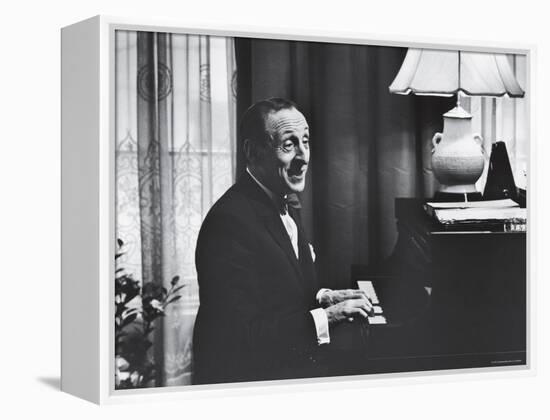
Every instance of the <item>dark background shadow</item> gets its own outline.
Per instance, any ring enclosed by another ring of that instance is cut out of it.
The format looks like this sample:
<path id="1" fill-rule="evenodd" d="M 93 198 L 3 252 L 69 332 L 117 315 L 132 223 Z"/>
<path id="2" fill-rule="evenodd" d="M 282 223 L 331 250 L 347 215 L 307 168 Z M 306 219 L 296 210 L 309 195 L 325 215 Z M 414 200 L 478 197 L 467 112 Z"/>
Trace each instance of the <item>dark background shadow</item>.
<path id="1" fill-rule="evenodd" d="M 40 377 L 36 379 L 38 380 L 37 381 L 52 388 L 56 390 L 60 390 L 60 385 L 61 385 L 60 381 L 60 377 Z"/>

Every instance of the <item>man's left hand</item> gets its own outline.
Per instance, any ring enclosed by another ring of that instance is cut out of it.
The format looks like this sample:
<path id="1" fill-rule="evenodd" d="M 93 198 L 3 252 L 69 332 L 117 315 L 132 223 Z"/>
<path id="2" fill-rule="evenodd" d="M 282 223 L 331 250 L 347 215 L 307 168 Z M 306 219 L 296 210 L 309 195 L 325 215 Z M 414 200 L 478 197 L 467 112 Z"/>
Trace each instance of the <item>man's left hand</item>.
<path id="1" fill-rule="evenodd" d="M 334 305 L 346 300 L 353 299 L 368 299 L 368 297 L 363 290 L 353 289 L 344 289 L 340 290 L 330 290 L 326 291 L 321 295 L 320 300 L 320 305 L 324 308 Z"/>

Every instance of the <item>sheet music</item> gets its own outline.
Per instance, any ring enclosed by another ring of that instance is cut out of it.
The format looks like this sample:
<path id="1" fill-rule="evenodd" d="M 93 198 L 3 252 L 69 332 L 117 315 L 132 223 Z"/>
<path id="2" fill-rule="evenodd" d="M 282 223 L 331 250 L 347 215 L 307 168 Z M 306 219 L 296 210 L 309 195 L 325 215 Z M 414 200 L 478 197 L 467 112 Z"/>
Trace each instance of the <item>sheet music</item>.
<path id="1" fill-rule="evenodd" d="M 527 216 L 527 208 L 512 207 L 510 208 L 476 208 L 454 209 L 439 209 L 435 210 L 436 218 L 442 223 L 446 224 L 451 223 L 470 222 L 470 223 L 490 221 L 513 221 L 525 223 Z"/>
<path id="2" fill-rule="evenodd" d="M 438 209 L 477 208 L 508 208 L 519 207 L 519 204 L 512 200 L 508 198 L 509 199 L 491 200 L 480 201 L 460 202 L 427 202 L 426 205 L 434 209 Z"/>
<path id="3" fill-rule="evenodd" d="M 471 225 L 502 222 L 503 223 L 508 222 L 516 224 L 526 224 L 527 212 L 527 208 L 520 208 L 519 204 L 510 199 L 502 199 L 500 200 L 477 201 L 471 202 L 427 202 L 424 206 L 427 213 L 442 224 L 447 225 L 455 225 L 466 224 Z"/>

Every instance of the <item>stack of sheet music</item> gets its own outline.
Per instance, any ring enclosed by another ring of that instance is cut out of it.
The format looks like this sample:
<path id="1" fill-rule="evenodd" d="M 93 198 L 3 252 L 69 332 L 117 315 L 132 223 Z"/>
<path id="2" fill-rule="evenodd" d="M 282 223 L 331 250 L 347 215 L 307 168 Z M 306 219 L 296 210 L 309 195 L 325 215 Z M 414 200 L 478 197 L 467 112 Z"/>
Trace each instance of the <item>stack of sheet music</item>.
<path id="1" fill-rule="evenodd" d="M 510 199 L 467 202 L 429 202 L 424 205 L 426 212 L 444 226 L 453 226 L 476 227 L 484 228 L 488 226 L 502 226 L 504 230 L 517 231 L 525 231 L 527 216 L 527 208 L 521 208 L 517 203 Z"/>

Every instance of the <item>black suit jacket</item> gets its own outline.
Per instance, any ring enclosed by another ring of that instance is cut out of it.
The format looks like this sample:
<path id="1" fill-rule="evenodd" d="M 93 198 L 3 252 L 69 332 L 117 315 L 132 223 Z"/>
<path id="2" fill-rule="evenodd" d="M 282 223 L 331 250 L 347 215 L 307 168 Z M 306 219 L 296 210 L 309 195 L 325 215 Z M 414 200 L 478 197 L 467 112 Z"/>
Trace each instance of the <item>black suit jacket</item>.
<path id="1" fill-rule="evenodd" d="M 299 261 L 295 255 L 290 241 L 275 205 L 247 173 L 219 199 L 209 212 L 202 225 L 196 248 L 196 265 L 198 274 L 200 305 L 194 329 L 194 383 L 213 383 L 306 377 L 324 374 L 318 361 L 320 354 L 313 319 L 309 311 L 318 306 L 315 300 L 318 287 L 309 246 L 297 215 L 290 212 L 299 227 Z"/>

